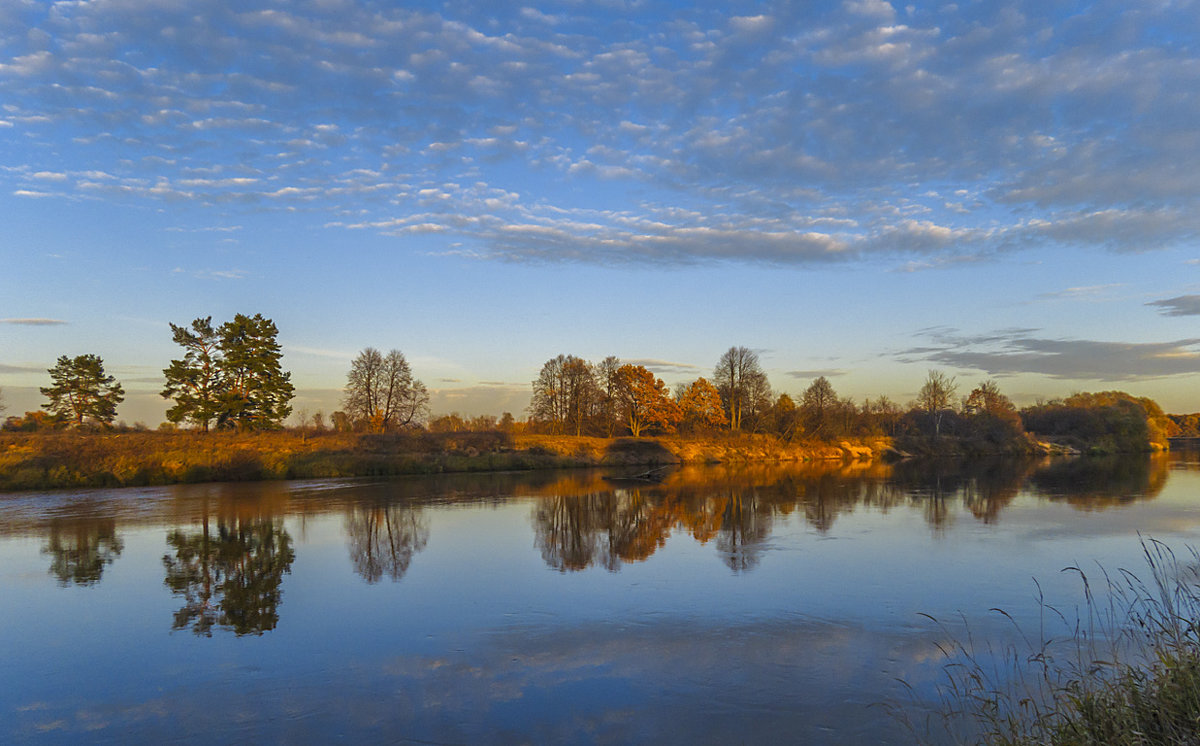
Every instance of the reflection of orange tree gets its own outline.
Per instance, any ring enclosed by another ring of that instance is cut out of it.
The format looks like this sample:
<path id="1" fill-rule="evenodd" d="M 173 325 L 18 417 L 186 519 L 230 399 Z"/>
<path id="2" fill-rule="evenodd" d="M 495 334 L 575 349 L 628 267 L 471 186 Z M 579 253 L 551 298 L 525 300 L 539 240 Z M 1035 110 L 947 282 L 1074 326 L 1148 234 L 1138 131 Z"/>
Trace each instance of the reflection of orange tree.
<path id="1" fill-rule="evenodd" d="M 65 586 L 72 584 L 91 585 L 99 582 L 105 567 L 111 564 L 123 551 L 123 542 L 117 534 L 115 521 L 111 519 L 55 519 L 50 522 L 47 543 L 42 552 L 51 556 L 50 573 L 56 577 L 60 585 Z"/>
<path id="2" fill-rule="evenodd" d="M 213 626 L 219 625 L 231 629 L 238 635 L 257 634 L 274 629 L 278 621 L 282 576 L 288 572 L 295 557 L 290 536 L 278 518 L 219 514 L 215 533 L 212 529 L 206 509 L 201 530 L 193 533 L 178 529 L 167 534 L 167 543 L 174 553 L 162 557 L 166 573 L 165 583 L 175 595 L 184 596 L 185 604 L 175 615 L 173 629 L 191 628 L 198 635 L 211 636 Z"/>
<path id="3" fill-rule="evenodd" d="M 538 546 L 546 563 L 560 571 L 585 569 L 595 563 L 615 572 L 623 562 L 642 561 L 662 546 L 671 527 L 669 517 L 661 509 L 661 503 L 653 504 L 642 496 L 641 489 L 586 493 L 581 495 L 551 497 L 539 502 L 534 514 Z"/>
<path id="4" fill-rule="evenodd" d="M 1125 458 L 1108 462 L 1092 459 L 1052 463 L 1039 472 L 1035 463 L 1010 460 L 933 460 L 883 466 L 839 463 L 706 468 L 683 467 L 666 477 L 662 484 L 637 490 L 609 490 L 597 476 L 577 475 L 545 484 L 536 494 L 549 495 L 536 504 L 534 521 L 538 544 L 547 563 L 559 570 L 580 570 L 596 564 L 615 571 L 624 562 L 643 561 L 663 545 L 673 530 L 685 531 L 702 544 L 712 541 L 733 571 L 753 569 L 776 518 L 801 511 L 807 524 L 822 534 L 831 531 L 838 517 L 864 507 L 886 512 L 900 505 L 918 509 L 928 524 L 939 531 L 951 524 L 962 507 L 983 523 L 994 523 L 1028 482 L 1067 490 L 1070 503 L 1095 507 L 1157 494 L 1167 477 L 1166 460 Z"/>
<path id="5" fill-rule="evenodd" d="M 407 503 L 396 503 L 363 507 L 357 506 L 347 515 L 345 524 L 349 543 L 351 560 L 357 573 L 369 583 L 376 583 L 386 574 L 394 581 L 402 580 L 415 554 L 425 548 L 429 535 L 428 523 L 419 508 Z"/>
<path id="6" fill-rule="evenodd" d="M 539 502 L 534 513 L 537 544 L 546 563 L 560 571 L 579 570 L 598 564 L 614 572 L 623 562 L 644 561 L 662 546 L 673 528 L 685 529 L 702 544 L 714 538 L 727 563 L 736 571 L 751 569 L 758 561 L 757 549 L 770 532 L 770 509 L 753 491 L 729 490 L 706 494 L 693 491 L 652 495 L 647 491 L 636 489 L 549 497 Z"/>

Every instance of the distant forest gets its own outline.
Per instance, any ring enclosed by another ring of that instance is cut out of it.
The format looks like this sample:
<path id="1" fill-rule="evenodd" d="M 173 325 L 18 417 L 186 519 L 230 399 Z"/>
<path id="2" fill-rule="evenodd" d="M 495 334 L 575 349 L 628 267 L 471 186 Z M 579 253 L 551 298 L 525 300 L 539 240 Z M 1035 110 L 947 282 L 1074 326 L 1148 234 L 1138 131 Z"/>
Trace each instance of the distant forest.
<path id="1" fill-rule="evenodd" d="M 858 403 L 837 393 L 827 377 L 818 377 L 797 398 L 773 391 L 756 353 L 744 347 L 730 347 L 718 360 L 711 375 L 670 388 L 649 369 L 611 356 L 594 363 L 569 354 L 548 359 L 531 385 L 531 404 L 521 420 L 507 412 L 500 416 L 429 415 L 429 393 L 400 351 L 363 350 L 350 365 L 340 410 L 297 417 L 294 430 L 378 433 L 417 430 L 434 432 L 493 431 L 610 438 L 673 435 L 700 437 L 729 433 L 767 434 L 788 442 L 825 442 L 871 438 L 950 440 L 1002 447 L 1030 443 L 1030 433 L 1080 449 L 1105 452 L 1166 447 L 1167 437 L 1200 437 L 1200 414 L 1167 416 L 1154 400 L 1117 391 L 1078 394 L 1018 409 L 992 379 L 968 389 L 942 371 L 930 370 L 915 400 L 900 405 L 884 395 Z M 293 387 L 283 366 L 276 325 L 265 317 L 239 315 L 217 326 L 210 317 L 197 318 L 188 326 L 169 325 L 182 354 L 165 368 L 162 396 L 171 402 L 163 429 L 255 431 L 281 429 L 292 414 Z M 89 354 L 71 358 L 63 355 L 49 371 L 51 385 L 40 390 L 47 399 L 41 410 L 6 418 L 3 430 L 111 429 L 124 392 L 119 382 L 105 372 L 101 357 Z"/>

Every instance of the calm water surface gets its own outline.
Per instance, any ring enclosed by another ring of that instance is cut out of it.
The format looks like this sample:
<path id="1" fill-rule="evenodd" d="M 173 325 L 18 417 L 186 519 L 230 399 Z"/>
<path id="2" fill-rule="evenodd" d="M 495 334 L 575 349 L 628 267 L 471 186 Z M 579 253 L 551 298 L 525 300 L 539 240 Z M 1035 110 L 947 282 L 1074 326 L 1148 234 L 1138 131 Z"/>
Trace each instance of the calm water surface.
<path id="1" fill-rule="evenodd" d="M 1200 540 L 1200 462 L 1186 454 L 1155 458 L 1013 463 L 680 469 L 654 487 L 609 480 L 600 472 L 196 486 L 0 495 L 0 742 L 326 742 L 331 740 L 456 743 L 731 742 L 908 743 L 912 736 L 880 703 L 903 702 L 917 721 L 933 710 L 943 663 L 936 646 L 947 634 L 920 614 L 968 620 L 979 635 L 1008 629 L 993 606 L 1033 624 L 1037 613 L 1035 577 L 1049 600 L 1068 608 L 1081 596 L 1077 577 L 1059 570 L 1069 565 L 1141 568 L 1138 532 L 1180 547 Z"/>

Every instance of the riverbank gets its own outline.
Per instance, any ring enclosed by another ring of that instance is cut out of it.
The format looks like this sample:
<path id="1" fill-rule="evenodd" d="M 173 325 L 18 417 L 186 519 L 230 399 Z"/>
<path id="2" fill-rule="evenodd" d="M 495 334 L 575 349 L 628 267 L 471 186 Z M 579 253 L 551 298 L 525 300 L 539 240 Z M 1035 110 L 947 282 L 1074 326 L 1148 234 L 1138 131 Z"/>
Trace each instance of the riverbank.
<path id="1" fill-rule="evenodd" d="M 254 433 L 106 432 L 0 433 L 0 491 L 92 487 L 119 487 L 219 481 L 362 477 L 414 474 L 545 469 L 598 466 L 809 461 L 831 459 L 870 460 L 890 447 L 886 439 L 811 445 L 788 444 L 766 435 L 727 435 L 703 438 L 604 438 L 538 435 L 511 436 L 500 432 L 441 433 L 418 432 L 390 435 L 278 431 Z"/>

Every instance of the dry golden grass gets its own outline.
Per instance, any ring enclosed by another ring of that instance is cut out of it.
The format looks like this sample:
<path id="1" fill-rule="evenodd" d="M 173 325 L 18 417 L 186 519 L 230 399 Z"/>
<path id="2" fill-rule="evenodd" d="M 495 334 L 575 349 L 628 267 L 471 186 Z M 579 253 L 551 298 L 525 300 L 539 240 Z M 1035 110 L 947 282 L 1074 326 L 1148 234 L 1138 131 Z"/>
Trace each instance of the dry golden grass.
<path id="1" fill-rule="evenodd" d="M 746 435 L 705 438 L 605 438 L 539 435 L 510 436 L 497 432 L 453 433 L 418 432 L 387 435 L 279 431 L 254 433 L 138 432 L 68 432 L 0 433 L 0 491 L 73 487 L 132 486 L 189 482 L 398 475 L 416 473 L 511 470 L 606 465 L 682 463 L 743 463 L 761 461 L 803 461 L 819 459 L 865 458 L 870 448 L 879 453 L 879 444 L 848 444 L 807 447 L 783 443 L 769 436 Z"/>

